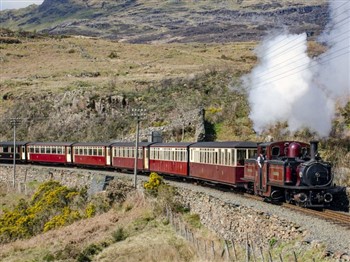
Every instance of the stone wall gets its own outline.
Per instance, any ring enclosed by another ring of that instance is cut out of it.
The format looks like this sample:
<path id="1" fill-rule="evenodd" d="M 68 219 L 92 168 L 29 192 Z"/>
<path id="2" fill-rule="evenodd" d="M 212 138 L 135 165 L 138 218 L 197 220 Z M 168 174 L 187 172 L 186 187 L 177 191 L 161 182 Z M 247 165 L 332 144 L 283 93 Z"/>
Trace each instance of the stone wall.
<path id="1" fill-rule="evenodd" d="M 237 241 L 243 243 L 247 238 L 257 245 L 266 247 L 274 242 L 280 240 L 291 240 L 303 235 L 303 232 L 294 224 L 266 212 L 260 212 L 247 207 L 224 202 L 221 200 L 212 196 L 201 193 L 191 191 L 191 190 L 179 188 L 179 199 L 184 205 L 189 207 L 191 212 L 200 215 L 201 223 L 224 239 Z"/>
<path id="2" fill-rule="evenodd" d="M 27 189 L 27 185 L 32 182 L 36 182 L 41 183 L 52 179 L 60 182 L 60 183 L 69 187 L 82 187 L 86 186 L 89 188 L 89 192 L 91 193 L 102 190 L 105 182 L 106 175 L 99 171 L 95 170 L 90 170 L 92 171 L 85 170 L 62 168 L 51 167 L 47 166 L 16 165 L 16 175 L 15 184 L 16 188 L 22 191 Z M 0 183 L 8 185 L 8 187 L 12 187 L 13 183 L 13 165 L 0 165 Z"/>

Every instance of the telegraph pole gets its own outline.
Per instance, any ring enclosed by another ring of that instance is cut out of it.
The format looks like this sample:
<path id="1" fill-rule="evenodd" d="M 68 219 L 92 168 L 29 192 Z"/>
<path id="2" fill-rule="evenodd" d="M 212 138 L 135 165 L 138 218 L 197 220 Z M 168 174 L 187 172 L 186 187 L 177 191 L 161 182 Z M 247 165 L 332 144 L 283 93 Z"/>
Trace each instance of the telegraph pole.
<path id="1" fill-rule="evenodd" d="M 20 123 L 21 121 L 21 119 L 17 118 L 10 118 L 10 122 L 13 126 L 13 186 L 15 189 L 16 173 L 16 125 Z"/>
<path id="2" fill-rule="evenodd" d="M 131 116 L 135 117 L 136 121 L 136 136 L 135 147 L 135 151 L 134 170 L 134 187 L 137 188 L 137 172 L 138 154 L 138 149 L 139 131 L 139 124 L 143 117 L 146 116 L 147 111 L 145 110 L 147 109 L 142 109 L 138 108 L 140 109 L 132 109 L 131 112 Z"/>

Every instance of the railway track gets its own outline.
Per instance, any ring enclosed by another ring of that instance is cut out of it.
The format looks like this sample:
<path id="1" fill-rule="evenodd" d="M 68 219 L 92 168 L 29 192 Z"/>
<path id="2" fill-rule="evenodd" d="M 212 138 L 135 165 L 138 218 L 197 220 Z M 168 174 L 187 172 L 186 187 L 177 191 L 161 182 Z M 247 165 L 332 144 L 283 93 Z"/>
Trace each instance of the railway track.
<path id="1" fill-rule="evenodd" d="M 285 203 L 283 203 L 282 206 L 296 211 L 305 214 L 320 218 L 333 223 L 344 227 L 348 229 L 350 229 L 350 215 L 343 213 L 335 211 L 329 210 L 316 210 L 304 208 L 297 206 Z"/>
<path id="2" fill-rule="evenodd" d="M 350 215 L 345 213 L 340 212 L 326 209 L 320 210 L 309 209 L 286 203 L 281 203 L 281 206 L 297 212 L 316 217 L 344 227 L 350 230 Z M 244 194 L 245 197 L 259 201 L 263 201 L 263 199 L 257 196 L 248 194 Z"/>

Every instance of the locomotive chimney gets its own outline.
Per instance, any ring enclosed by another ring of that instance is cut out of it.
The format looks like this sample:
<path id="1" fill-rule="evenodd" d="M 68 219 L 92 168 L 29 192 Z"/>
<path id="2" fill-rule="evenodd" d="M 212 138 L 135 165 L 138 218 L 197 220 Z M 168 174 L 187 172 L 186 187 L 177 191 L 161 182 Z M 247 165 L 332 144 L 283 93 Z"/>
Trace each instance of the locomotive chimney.
<path id="1" fill-rule="evenodd" d="M 318 141 L 310 141 L 310 156 L 312 161 L 314 161 L 316 159 L 316 155 L 318 150 Z"/>

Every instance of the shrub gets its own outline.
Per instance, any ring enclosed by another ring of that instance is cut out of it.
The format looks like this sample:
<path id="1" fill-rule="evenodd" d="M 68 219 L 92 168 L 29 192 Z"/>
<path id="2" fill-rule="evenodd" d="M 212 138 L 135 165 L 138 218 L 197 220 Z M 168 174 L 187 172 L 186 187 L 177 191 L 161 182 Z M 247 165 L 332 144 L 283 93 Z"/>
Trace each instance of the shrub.
<path id="1" fill-rule="evenodd" d="M 91 217 L 94 213 L 94 209 L 92 205 L 86 207 L 87 203 L 85 199 L 84 190 L 79 191 L 75 189 L 70 189 L 56 181 L 48 181 L 48 182 L 41 184 L 29 203 L 22 199 L 18 203 L 12 210 L 4 210 L 3 214 L 0 217 L 0 243 L 10 242 L 17 239 L 30 237 L 39 233 L 44 232 L 62 226 L 70 224 L 79 219 L 85 216 L 84 212 Z M 83 209 L 77 209 L 76 203 L 79 203 L 79 207 L 83 207 Z"/>
<path id="2" fill-rule="evenodd" d="M 154 172 L 152 172 L 149 177 L 149 181 L 144 184 L 144 188 L 149 192 L 152 194 L 157 195 L 158 191 L 158 189 L 163 183 L 163 178 L 156 173 Z"/>
<path id="3" fill-rule="evenodd" d="M 77 261 L 80 262 L 85 262 L 92 261 L 91 256 L 98 254 L 102 249 L 98 246 L 95 244 L 91 244 L 81 252 L 78 256 Z"/>
<path id="4" fill-rule="evenodd" d="M 112 59 L 117 58 L 119 58 L 119 56 L 117 52 L 115 51 L 111 51 L 111 53 L 107 56 Z"/>
<path id="5" fill-rule="evenodd" d="M 109 204 L 111 205 L 116 202 L 116 203 L 120 203 L 124 202 L 126 198 L 128 193 L 134 189 L 132 185 L 120 180 L 114 180 L 110 181 L 108 186 L 106 190 L 106 194 Z"/>
<path id="6" fill-rule="evenodd" d="M 87 206 L 86 210 L 85 211 L 85 217 L 88 218 L 93 217 L 96 213 L 96 206 L 94 204 L 90 203 Z"/>
<path id="7" fill-rule="evenodd" d="M 115 242 L 119 242 L 125 240 L 127 237 L 123 228 L 119 227 L 121 228 L 118 228 L 114 233 L 113 231 L 112 236 Z"/>

